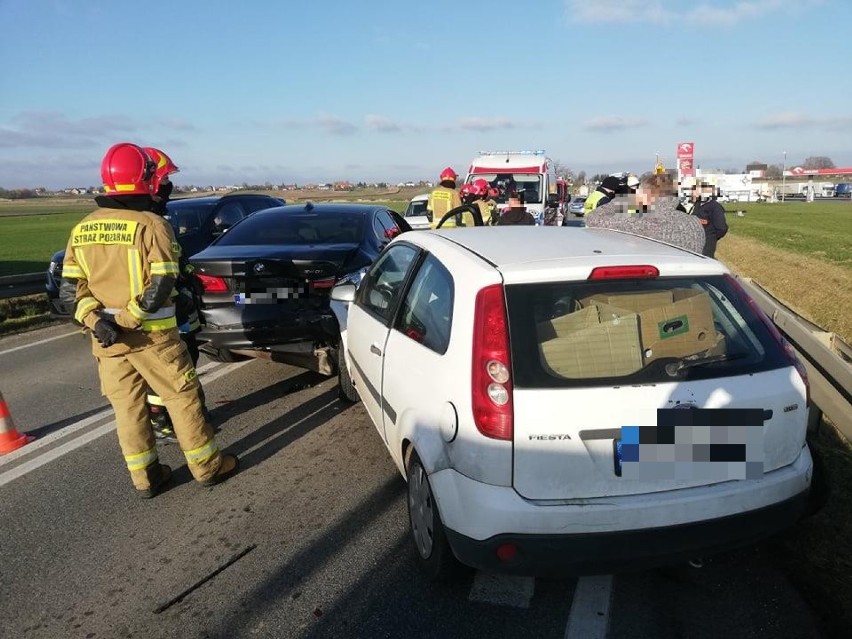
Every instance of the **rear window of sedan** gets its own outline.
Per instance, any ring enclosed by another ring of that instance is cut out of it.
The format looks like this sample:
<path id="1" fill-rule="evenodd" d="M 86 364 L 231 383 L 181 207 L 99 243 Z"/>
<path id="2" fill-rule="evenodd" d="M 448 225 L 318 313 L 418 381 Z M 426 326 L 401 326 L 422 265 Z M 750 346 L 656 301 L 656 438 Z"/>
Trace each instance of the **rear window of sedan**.
<path id="1" fill-rule="evenodd" d="M 174 205 L 173 201 L 167 204 L 167 213 L 166 218 L 170 223 L 178 236 L 197 231 L 201 228 L 210 213 L 215 205 L 215 202 L 199 203 Z"/>
<path id="2" fill-rule="evenodd" d="M 360 243 L 364 234 L 365 216 L 359 213 L 326 211 L 320 212 L 298 212 L 272 209 L 265 211 L 261 211 L 241 221 L 221 236 L 216 243 L 217 246 L 230 245 L 286 245 L 345 244 Z"/>
<path id="3" fill-rule="evenodd" d="M 515 383 L 518 387 L 541 388 L 636 383 L 657 383 L 749 374 L 790 365 L 780 346 L 731 281 L 723 275 L 703 278 L 671 278 L 508 285 L 506 290 Z"/>

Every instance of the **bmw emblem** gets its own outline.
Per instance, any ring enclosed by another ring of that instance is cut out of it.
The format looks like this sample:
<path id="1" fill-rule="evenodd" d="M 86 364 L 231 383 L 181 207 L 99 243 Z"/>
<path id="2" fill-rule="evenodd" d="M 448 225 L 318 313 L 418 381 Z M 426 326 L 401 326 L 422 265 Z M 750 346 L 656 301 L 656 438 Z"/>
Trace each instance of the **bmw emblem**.
<path id="1" fill-rule="evenodd" d="M 253 268 L 254 272 L 257 274 L 262 274 L 266 269 L 265 265 L 262 263 L 256 263 Z"/>

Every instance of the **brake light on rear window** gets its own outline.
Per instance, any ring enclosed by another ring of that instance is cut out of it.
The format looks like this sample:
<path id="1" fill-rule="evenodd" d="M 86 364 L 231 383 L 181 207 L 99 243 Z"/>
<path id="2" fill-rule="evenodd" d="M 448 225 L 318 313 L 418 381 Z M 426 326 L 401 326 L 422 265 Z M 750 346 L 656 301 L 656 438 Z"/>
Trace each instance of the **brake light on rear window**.
<path id="1" fill-rule="evenodd" d="M 478 292 L 475 303 L 472 367 L 472 405 L 474 421 L 478 430 L 487 437 L 504 440 L 511 440 L 513 436 L 513 400 L 508 326 L 503 285 L 497 284 L 482 289 Z"/>
<path id="2" fill-rule="evenodd" d="M 223 277 L 206 275 L 197 273 L 196 276 L 201 282 L 205 293 L 228 293 L 228 287 L 226 282 Z"/>
<path id="3" fill-rule="evenodd" d="M 659 271 L 656 267 L 649 265 L 632 265 L 628 266 L 615 266 L 597 267 L 592 270 L 588 279 L 592 280 L 615 279 L 650 279 L 659 277 Z"/>
<path id="4" fill-rule="evenodd" d="M 806 392 L 806 405 L 810 406 L 810 386 L 806 368 L 796 354 L 794 348 L 790 343 L 780 332 L 776 326 L 763 310 L 758 306 L 756 302 L 748 293 L 739 281 L 734 277 L 730 275 L 725 275 L 725 279 L 734 287 L 747 303 L 749 307 L 763 323 L 773 338 L 782 349 L 790 363 L 796 370 L 802 379 Z"/>

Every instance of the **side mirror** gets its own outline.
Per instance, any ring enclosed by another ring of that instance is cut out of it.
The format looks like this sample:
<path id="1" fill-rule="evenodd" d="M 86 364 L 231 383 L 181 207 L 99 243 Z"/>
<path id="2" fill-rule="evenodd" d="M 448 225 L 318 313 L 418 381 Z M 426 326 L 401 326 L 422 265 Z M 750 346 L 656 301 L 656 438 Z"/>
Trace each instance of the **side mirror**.
<path id="1" fill-rule="evenodd" d="M 554 208 L 559 206 L 559 195 L 555 193 L 550 193 L 547 195 L 546 204 L 548 208 Z"/>
<path id="2" fill-rule="evenodd" d="M 330 296 L 331 300 L 346 303 L 353 303 L 357 289 L 355 285 L 351 283 L 343 283 L 332 288 Z"/>

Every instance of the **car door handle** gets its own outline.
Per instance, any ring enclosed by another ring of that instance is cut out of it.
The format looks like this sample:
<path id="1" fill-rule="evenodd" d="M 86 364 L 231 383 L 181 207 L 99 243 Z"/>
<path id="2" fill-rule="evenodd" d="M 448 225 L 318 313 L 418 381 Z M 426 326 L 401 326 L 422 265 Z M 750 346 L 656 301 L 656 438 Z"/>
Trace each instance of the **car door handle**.
<path id="1" fill-rule="evenodd" d="M 370 352 L 374 354 L 379 356 L 383 355 L 381 350 L 377 345 L 373 344 L 370 347 Z"/>

